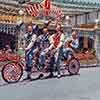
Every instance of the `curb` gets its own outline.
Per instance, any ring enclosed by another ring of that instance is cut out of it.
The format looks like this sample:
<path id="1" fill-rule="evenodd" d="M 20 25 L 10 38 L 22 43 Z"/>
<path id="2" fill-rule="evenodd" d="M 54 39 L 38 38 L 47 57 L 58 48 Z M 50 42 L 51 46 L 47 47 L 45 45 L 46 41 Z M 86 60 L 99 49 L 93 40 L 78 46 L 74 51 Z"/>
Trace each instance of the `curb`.
<path id="1" fill-rule="evenodd" d="M 80 65 L 80 68 L 85 68 L 96 67 L 100 67 L 100 64 L 92 64 L 90 65 Z"/>

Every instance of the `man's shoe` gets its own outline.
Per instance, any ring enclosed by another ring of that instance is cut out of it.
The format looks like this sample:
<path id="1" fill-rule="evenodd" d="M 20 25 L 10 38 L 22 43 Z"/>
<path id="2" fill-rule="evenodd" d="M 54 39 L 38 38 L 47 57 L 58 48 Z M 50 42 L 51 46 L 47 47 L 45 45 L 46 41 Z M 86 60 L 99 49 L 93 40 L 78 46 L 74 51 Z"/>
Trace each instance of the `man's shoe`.
<path id="1" fill-rule="evenodd" d="M 44 69 L 45 65 L 43 64 L 41 65 L 40 63 L 37 68 L 38 68 L 39 71 L 42 71 Z"/>
<path id="2" fill-rule="evenodd" d="M 44 78 L 42 77 L 44 76 L 42 72 L 38 77 L 38 79 Z"/>
<path id="3" fill-rule="evenodd" d="M 58 73 L 57 78 L 61 78 L 61 74 L 59 74 Z"/>
<path id="4" fill-rule="evenodd" d="M 56 76 L 57 76 L 57 72 L 54 72 L 53 75 Z"/>
<path id="5" fill-rule="evenodd" d="M 48 76 L 48 78 L 52 78 L 54 76 L 53 73 L 50 73 Z"/>
<path id="6" fill-rule="evenodd" d="M 27 75 L 27 77 L 23 79 L 24 81 L 27 80 L 31 80 L 32 79 L 31 76 Z"/>

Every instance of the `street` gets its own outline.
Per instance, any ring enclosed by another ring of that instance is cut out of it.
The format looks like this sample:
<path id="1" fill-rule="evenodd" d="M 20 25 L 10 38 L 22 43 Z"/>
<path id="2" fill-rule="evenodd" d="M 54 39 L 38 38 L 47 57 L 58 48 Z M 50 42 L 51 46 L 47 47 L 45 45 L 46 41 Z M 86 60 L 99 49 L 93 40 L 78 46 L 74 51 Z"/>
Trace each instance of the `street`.
<path id="1" fill-rule="evenodd" d="M 100 100 L 100 69 L 99 67 L 97 68 L 81 68 L 80 73 L 80 75 L 72 76 L 65 75 L 67 76 L 59 79 L 55 78 L 45 79 L 39 80 L 28 82 L 19 82 L 15 84 L 6 84 L 1 77 L 0 82 L 0 100 Z"/>

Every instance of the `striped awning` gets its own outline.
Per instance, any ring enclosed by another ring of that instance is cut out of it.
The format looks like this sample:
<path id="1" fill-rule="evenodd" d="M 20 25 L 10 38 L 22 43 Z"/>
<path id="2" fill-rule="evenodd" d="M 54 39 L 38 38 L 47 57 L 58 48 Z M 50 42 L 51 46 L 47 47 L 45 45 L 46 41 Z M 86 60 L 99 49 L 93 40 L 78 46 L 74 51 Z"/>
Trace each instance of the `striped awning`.
<path id="1" fill-rule="evenodd" d="M 0 14 L 14 15 L 17 15 L 20 8 L 24 7 L 18 3 L 18 0 L 0 0 Z"/>

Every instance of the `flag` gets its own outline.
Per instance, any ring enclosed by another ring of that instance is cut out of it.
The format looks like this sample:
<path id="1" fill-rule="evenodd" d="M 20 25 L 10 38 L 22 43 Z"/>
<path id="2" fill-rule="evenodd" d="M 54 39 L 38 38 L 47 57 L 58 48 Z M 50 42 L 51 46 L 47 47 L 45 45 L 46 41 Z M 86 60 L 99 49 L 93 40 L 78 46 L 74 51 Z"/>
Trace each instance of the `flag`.
<path id="1" fill-rule="evenodd" d="M 38 17 L 40 14 L 40 10 L 42 9 L 42 5 L 39 3 L 35 3 L 33 4 L 28 4 L 26 8 L 26 10 L 30 16 L 31 15 L 33 17 Z"/>
<path id="2" fill-rule="evenodd" d="M 51 6 L 51 4 L 50 0 L 45 0 L 44 2 L 44 6 L 46 10 L 50 10 Z"/>
<path id="3" fill-rule="evenodd" d="M 47 16 L 50 14 L 51 4 L 50 0 L 44 0 L 44 15 Z"/>
<path id="4" fill-rule="evenodd" d="M 62 9 L 56 6 L 52 5 L 50 13 L 50 16 L 56 19 L 57 20 L 59 20 L 63 14 Z"/>

